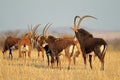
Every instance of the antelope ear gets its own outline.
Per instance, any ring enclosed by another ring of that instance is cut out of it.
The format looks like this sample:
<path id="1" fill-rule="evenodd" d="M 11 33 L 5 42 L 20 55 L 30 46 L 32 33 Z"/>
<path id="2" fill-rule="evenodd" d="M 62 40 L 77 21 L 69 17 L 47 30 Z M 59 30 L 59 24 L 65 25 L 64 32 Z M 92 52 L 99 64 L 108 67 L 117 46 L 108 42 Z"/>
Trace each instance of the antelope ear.
<path id="1" fill-rule="evenodd" d="M 75 32 L 78 32 L 77 28 L 71 28 L 73 27 L 69 28 Z"/>

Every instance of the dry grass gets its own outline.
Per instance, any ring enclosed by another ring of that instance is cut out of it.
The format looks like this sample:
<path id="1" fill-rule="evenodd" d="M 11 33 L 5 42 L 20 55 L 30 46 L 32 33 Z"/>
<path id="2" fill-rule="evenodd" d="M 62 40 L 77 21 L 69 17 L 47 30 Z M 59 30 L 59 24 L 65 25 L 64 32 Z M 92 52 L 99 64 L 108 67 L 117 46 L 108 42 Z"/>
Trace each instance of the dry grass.
<path id="1" fill-rule="evenodd" d="M 73 64 L 73 60 L 71 64 L 71 69 L 69 70 L 67 70 L 67 63 L 64 62 L 62 57 L 62 70 L 59 70 L 59 68 L 51 69 L 51 68 L 47 66 L 47 60 L 45 57 L 45 61 L 42 61 L 42 57 L 40 57 L 40 60 L 36 62 L 37 54 L 36 50 L 35 50 L 33 51 L 32 52 L 32 58 L 29 62 L 27 59 L 26 63 L 24 60 L 17 60 L 18 55 L 18 51 L 14 51 L 13 54 L 14 57 L 12 61 L 8 59 L 8 51 L 6 55 L 4 60 L 3 57 L 2 53 L 0 53 L 0 80 L 119 80 L 120 78 L 120 52 L 116 52 L 108 50 L 105 57 L 105 69 L 104 71 L 100 71 L 100 63 L 97 57 L 95 60 L 94 62 L 93 60 L 93 70 L 90 69 L 88 61 L 87 64 L 87 69 L 84 69 L 83 58 L 82 60 L 81 54 L 77 59 L 77 63 L 75 67 Z"/>

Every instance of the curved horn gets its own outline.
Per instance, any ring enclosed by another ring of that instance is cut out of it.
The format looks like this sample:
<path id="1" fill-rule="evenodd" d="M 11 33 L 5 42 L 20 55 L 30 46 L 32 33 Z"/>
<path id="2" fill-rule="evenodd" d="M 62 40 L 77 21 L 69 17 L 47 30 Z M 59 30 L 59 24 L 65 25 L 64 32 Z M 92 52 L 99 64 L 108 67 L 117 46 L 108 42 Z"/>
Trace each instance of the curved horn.
<path id="1" fill-rule="evenodd" d="M 75 16 L 74 21 L 74 28 L 76 28 L 76 19 L 81 17 L 77 16 Z"/>
<path id="2" fill-rule="evenodd" d="M 47 24 L 46 24 L 43 30 L 43 36 L 45 36 L 45 30 L 49 23 Z"/>
<path id="3" fill-rule="evenodd" d="M 96 19 L 98 19 L 93 16 L 87 15 L 86 15 L 84 16 L 79 20 L 77 28 L 80 28 L 80 23 L 81 25 L 82 20 L 88 17 Z"/>
<path id="4" fill-rule="evenodd" d="M 77 32 L 76 21 L 77 18 L 81 18 L 79 16 L 75 16 L 74 19 L 74 27 L 72 28 L 71 29 L 76 32 Z"/>
<path id="5" fill-rule="evenodd" d="M 32 30 L 32 34 L 36 34 L 35 33 L 40 24 L 37 24 L 37 26 L 36 24 Z"/>
<path id="6" fill-rule="evenodd" d="M 45 30 L 45 36 L 48 29 L 52 24 L 51 24 L 47 26 Z"/>

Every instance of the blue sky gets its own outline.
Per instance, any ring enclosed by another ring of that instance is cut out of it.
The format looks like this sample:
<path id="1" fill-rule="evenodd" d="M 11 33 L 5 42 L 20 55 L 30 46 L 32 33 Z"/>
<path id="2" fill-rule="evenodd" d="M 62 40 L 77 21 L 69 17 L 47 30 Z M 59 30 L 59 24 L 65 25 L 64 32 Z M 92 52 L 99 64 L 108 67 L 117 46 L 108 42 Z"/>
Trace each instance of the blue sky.
<path id="1" fill-rule="evenodd" d="M 98 20 L 90 19 L 86 19 L 81 25 L 83 28 L 88 29 L 93 29 L 97 31 L 120 31 L 120 0 L 0 0 L 0 32 L 10 30 L 15 30 L 19 29 L 23 30 L 24 29 L 28 29 L 27 26 L 32 24 L 33 25 L 37 24 L 41 24 L 42 29 L 46 23 L 47 24 L 48 22 L 53 24 L 53 27 L 67 27 L 68 29 L 73 26 L 73 20 L 76 15 L 82 16 L 85 15 L 90 15 L 94 16 L 98 18 Z"/>

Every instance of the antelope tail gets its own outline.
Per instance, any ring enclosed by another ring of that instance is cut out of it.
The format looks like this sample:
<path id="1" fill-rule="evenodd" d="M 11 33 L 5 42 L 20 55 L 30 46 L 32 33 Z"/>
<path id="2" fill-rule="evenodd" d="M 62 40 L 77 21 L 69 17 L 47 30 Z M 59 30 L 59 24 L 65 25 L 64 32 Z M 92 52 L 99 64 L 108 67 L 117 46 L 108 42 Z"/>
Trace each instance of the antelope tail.
<path id="1" fill-rule="evenodd" d="M 75 45 L 73 45 L 72 52 L 70 56 L 71 58 L 73 56 Z"/>
<path id="2" fill-rule="evenodd" d="M 102 57 L 103 59 L 106 53 L 107 45 L 104 45 L 104 48 L 102 52 Z"/>

